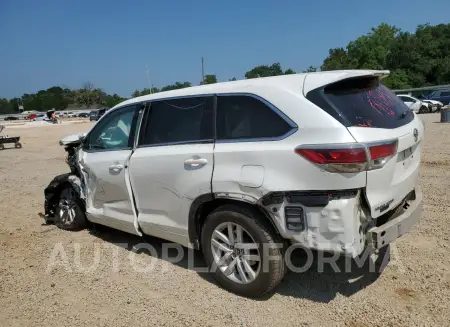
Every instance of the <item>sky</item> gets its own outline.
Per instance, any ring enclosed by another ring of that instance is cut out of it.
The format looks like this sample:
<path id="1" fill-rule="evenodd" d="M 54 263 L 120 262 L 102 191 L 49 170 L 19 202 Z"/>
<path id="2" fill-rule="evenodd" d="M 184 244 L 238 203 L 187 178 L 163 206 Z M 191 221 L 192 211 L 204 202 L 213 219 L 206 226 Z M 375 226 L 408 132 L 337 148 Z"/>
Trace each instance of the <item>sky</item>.
<path id="1" fill-rule="evenodd" d="M 129 97 L 133 90 L 149 87 L 146 69 L 148 64 L 150 84 L 159 87 L 179 81 L 188 81 L 197 86 L 201 80 L 201 57 L 204 56 L 205 74 L 216 74 L 219 81 L 226 81 L 233 77 L 241 80 L 247 71 L 258 65 L 268 65 L 279 61 L 284 69 L 304 70 L 311 65 L 319 67 L 331 48 L 344 47 L 351 41 L 383 22 L 394 25 L 404 30 L 413 32 L 418 24 L 450 23 L 450 0 L 413 1 L 409 0 L 379 0 L 375 1 L 353 0 L 287 0 L 283 1 L 253 0 L 229 1 L 183 0 L 162 1 L 144 0 L 79 0 L 75 1 L 39 0 L 0 0 L 0 98 L 20 97 L 24 93 L 32 93 L 54 86 L 78 88 L 88 81 L 107 92 Z"/>

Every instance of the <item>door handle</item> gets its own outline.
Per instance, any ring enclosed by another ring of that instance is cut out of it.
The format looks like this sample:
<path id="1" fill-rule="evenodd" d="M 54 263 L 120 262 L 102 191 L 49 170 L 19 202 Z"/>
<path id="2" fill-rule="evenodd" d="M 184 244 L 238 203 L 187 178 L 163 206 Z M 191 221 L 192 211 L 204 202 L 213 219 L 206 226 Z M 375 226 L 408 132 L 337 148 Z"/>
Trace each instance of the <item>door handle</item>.
<path id="1" fill-rule="evenodd" d="M 188 159 L 183 162 L 187 165 L 193 166 L 206 165 L 207 163 L 208 162 L 206 158 L 190 158 L 192 159 Z"/>
<path id="2" fill-rule="evenodd" d="M 109 170 L 115 172 L 120 172 L 124 167 L 123 165 L 119 164 L 113 164 L 109 166 Z"/>

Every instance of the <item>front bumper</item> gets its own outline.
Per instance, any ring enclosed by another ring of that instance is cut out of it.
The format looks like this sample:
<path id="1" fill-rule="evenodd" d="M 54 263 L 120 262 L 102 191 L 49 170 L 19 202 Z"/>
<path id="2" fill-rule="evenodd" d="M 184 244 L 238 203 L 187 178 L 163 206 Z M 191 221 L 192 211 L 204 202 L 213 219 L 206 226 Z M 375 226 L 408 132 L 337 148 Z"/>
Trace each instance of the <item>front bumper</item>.
<path id="1" fill-rule="evenodd" d="M 378 227 L 371 228 L 368 232 L 369 239 L 372 239 L 372 247 L 375 249 L 380 249 L 395 241 L 398 238 L 410 231 L 413 226 L 417 223 L 422 213 L 422 197 L 423 199 L 422 191 L 418 185 L 415 190 L 415 199 L 408 202 L 409 206 L 401 215 L 393 219 Z"/>

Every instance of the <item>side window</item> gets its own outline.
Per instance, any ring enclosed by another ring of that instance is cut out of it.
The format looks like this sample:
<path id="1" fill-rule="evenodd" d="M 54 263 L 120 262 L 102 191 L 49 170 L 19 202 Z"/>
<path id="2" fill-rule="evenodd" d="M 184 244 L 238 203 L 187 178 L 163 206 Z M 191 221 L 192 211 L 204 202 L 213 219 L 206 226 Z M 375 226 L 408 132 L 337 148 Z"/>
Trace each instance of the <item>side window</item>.
<path id="1" fill-rule="evenodd" d="M 439 97 L 441 95 L 441 91 L 436 91 L 434 92 L 429 96 L 434 97 Z"/>
<path id="2" fill-rule="evenodd" d="M 217 101 L 217 140 L 247 139 L 270 138 L 274 138 L 282 136 L 288 132 L 292 127 L 278 114 L 267 105 L 261 101 L 251 96 L 218 96 Z"/>
<path id="3" fill-rule="evenodd" d="M 450 96 L 450 91 L 443 91 L 442 93 L 441 91 L 441 96 Z"/>
<path id="4" fill-rule="evenodd" d="M 89 134 L 87 141 L 87 149 L 92 150 L 115 150 L 126 149 L 132 146 L 132 144 L 134 137 L 135 122 L 136 120 L 137 106 L 133 105 L 116 110 L 108 115 L 97 124 Z"/>
<path id="5" fill-rule="evenodd" d="M 400 99 L 404 102 L 408 102 L 408 99 L 404 96 L 399 96 Z"/>
<path id="6" fill-rule="evenodd" d="M 147 119 L 143 133 L 140 140 L 140 145 L 160 145 L 178 143 L 193 143 L 203 141 L 213 141 L 213 97 L 192 97 L 179 99 L 155 101 L 151 103 L 150 112 Z"/>

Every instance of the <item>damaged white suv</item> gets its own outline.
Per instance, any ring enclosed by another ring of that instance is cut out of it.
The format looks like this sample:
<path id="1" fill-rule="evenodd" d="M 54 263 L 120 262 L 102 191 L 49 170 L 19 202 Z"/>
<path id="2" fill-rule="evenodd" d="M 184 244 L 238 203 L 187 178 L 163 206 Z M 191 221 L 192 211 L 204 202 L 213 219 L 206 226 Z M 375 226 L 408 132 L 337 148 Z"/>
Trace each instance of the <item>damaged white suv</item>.
<path id="1" fill-rule="evenodd" d="M 85 227 L 88 221 L 138 235 L 151 235 L 203 251 L 206 262 L 214 271 L 214 276 L 224 288 L 245 296 L 259 296 L 273 289 L 282 279 L 287 269 L 285 258 L 286 245 L 299 244 L 306 248 L 336 253 L 355 258 L 368 248 L 376 252 L 406 233 L 418 220 L 421 214 L 422 195 L 418 185 L 421 146 L 424 130 L 422 122 L 398 97 L 380 83 L 389 71 L 349 70 L 289 75 L 206 85 L 148 95 L 128 100 L 109 110 L 86 135 L 61 141 L 66 147 L 71 172 L 55 178 L 45 190 L 46 219 L 65 229 L 77 229 Z"/>

